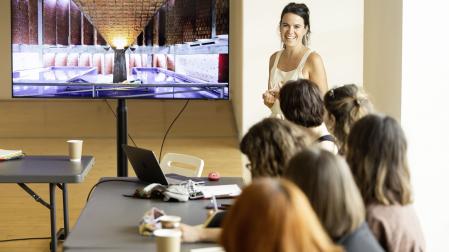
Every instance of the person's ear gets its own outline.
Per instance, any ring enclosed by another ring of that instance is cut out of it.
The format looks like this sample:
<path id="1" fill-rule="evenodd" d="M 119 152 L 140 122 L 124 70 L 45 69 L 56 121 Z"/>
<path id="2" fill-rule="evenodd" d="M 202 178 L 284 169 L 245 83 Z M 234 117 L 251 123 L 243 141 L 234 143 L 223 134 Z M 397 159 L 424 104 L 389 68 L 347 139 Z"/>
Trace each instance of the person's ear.
<path id="1" fill-rule="evenodd" d="M 326 125 L 328 129 L 329 130 L 333 131 L 332 130 L 335 125 L 336 120 L 334 116 L 326 110 L 325 109 L 325 113 L 324 120 Z"/>

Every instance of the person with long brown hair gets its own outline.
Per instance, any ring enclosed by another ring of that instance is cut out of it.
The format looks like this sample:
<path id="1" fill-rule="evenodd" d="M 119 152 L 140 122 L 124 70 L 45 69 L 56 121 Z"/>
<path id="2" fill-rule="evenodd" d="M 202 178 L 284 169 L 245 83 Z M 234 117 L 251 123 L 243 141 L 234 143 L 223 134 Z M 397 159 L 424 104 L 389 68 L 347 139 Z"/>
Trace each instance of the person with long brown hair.
<path id="1" fill-rule="evenodd" d="M 347 137 L 351 128 L 355 122 L 364 116 L 373 112 L 374 109 L 372 104 L 361 87 L 359 87 L 354 84 L 348 84 L 335 88 L 331 89 L 324 95 L 324 104 L 327 112 L 325 118 L 326 125 L 330 132 L 335 136 L 340 154 L 344 155 L 346 151 L 346 147 Z"/>
<path id="2" fill-rule="evenodd" d="M 420 251 L 425 251 L 425 243 L 420 224 L 413 207 L 410 174 L 407 159 L 407 143 L 403 130 L 393 117 L 372 114 L 364 117 L 355 123 L 348 136 L 347 151 L 346 157 L 367 209 L 367 221 L 371 229 L 381 245 L 387 252 Z"/>
<path id="3" fill-rule="evenodd" d="M 348 166 L 343 158 L 327 151 L 316 148 L 311 148 L 300 152 L 293 156 L 288 165 L 285 173 L 285 177 L 293 182 L 305 193 L 318 217 L 328 234 L 334 241 L 343 246 L 347 252 L 354 252 L 358 251 L 371 252 L 382 252 L 383 250 L 374 237 L 365 221 L 365 209 L 362 198 L 353 178 Z"/>
<path id="4" fill-rule="evenodd" d="M 323 229 L 317 217 L 309 203 L 306 196 L 291 182 L 281 179 L 263 178 L 255 180 L 252 184 L 245 188 L 227 215 L 224 220 L 223 230 L 220 241 L 226 252 L 240 252 L 244 251 L 261 252 L 319 252 L 342 251 L 342 249 L 334 244 Z"/>

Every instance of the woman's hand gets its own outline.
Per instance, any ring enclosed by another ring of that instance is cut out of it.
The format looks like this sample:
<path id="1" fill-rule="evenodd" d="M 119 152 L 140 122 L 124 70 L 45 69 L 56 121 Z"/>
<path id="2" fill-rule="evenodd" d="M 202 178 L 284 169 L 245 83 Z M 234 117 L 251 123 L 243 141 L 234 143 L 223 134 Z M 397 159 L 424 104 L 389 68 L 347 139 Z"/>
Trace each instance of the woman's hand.
<path id="1" fill-rule="evenodd" d="M 204 228 L 202 225 L 192 226 L 180 223 L 180 229 L 182 233 L 182 241 L 187 242 L 197 242 L 201 241 L 202 233 L 204 232 Z"/>
<path id="2" fill-rule="evenodd" d="M 264 92 L 263 97 L 264 103 L 267 107 L 271 108 L 276 100 L 278 96 L 279 93 L 280 92 L 273 89 L 272 89 Z"/>
<path id="3" fill-rule="evenodd" d="M 221 228 L 205 228 L 203 225 L 191 226 L 184 224 L 180 223 L 180 229 L 182 233 L 182 241 L 185 242 L 198 242 L 202 241 L 211 242 L 218 242 L 221 235 Z"/>

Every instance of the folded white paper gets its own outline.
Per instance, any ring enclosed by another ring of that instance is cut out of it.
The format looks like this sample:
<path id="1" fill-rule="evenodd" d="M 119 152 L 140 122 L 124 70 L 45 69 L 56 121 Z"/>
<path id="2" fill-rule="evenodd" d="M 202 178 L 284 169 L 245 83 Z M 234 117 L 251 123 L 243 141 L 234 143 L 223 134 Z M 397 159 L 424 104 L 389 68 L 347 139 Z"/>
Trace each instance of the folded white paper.
<path id="1" fill-rule="evenodd" d="M 221 197 L 235 197 L 239 195 L 240 195 L 241 191 L 240 187 L 236 184 L 231 184 L 229 185 L 206 186 L 198 186 L 197 188 L 204 193 L 204 198 L 211 198 L 212 196 Z"/>

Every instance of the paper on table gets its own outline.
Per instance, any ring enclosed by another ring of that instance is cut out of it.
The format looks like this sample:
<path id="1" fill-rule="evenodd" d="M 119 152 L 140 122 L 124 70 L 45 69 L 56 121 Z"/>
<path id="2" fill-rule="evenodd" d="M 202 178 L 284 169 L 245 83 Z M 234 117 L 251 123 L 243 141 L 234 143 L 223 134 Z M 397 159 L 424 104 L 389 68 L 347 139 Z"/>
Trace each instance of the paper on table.
<path id="1" fill-rule="evenodd" d="M 240 187 L 236 184 L 231 184 L 229 185 L 206 186 L 198 186 L 197 188 L 204 193 L 204 198 L 210 198 L 215 195 L 215 196 L 220 197 L 235 197 L 239 195 L 240 195 L 241 191 Z"/>
<path id="2" fill-rule="evenodd" d="M 221 247 L 207 247 L 205 248 L 191 249 L 190 252 L 225 252 L 225 250 Z"/>
<path id="3" fill-rule="evenodd" d="M 3 160 L 8 160 L 13 159 L 20 158 L 24 155 L 23 154 L 22 150 L 10 150 L 0 149 L 0 161 Z"/>

